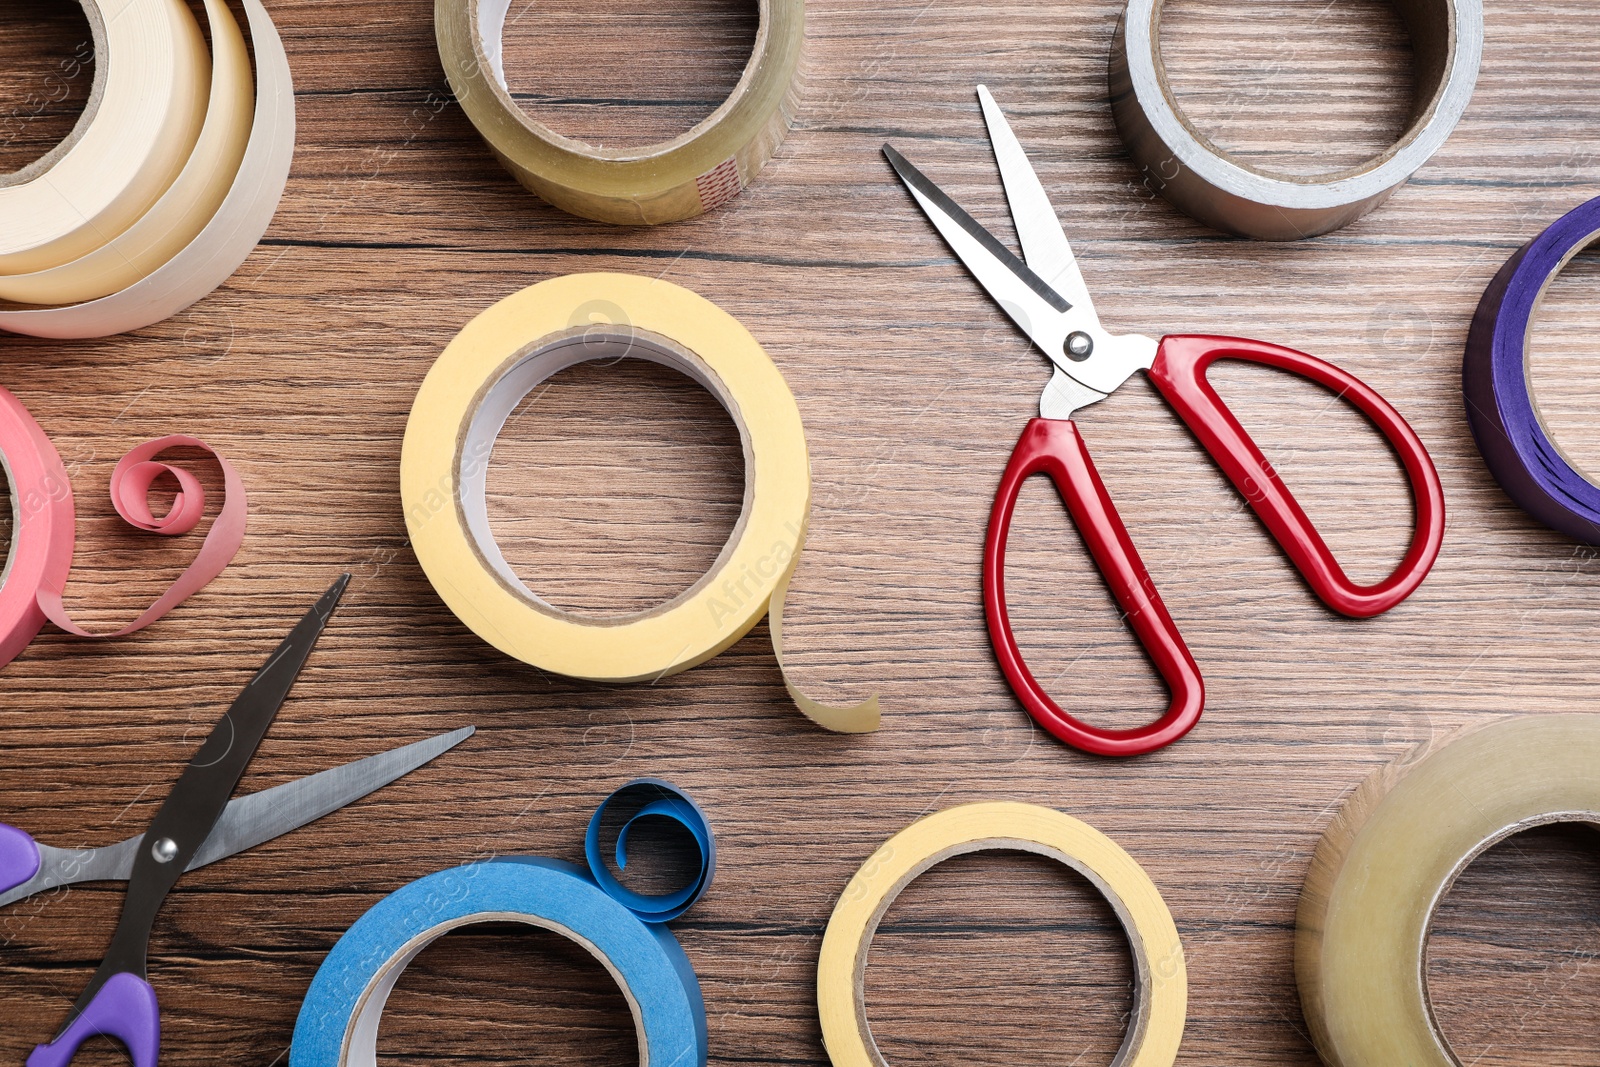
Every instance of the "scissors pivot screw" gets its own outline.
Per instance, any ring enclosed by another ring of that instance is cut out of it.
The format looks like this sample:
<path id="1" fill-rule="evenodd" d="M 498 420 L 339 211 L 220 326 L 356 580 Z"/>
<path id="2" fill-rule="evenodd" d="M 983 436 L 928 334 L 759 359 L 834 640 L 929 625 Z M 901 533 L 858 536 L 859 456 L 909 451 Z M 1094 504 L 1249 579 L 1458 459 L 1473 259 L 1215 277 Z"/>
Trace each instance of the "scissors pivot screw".
<path id="1" fill-rule="evenodd" d="M 1090 357 L 1094 350 L 1094 342 L 1090 335 L 1082 331 L 1074 331 L 1066 338 L 1064 349 L 1067 357 L 1075 361 L 1080 362 Z"/>
<path id="2" fill-rule="evenodd" d="M 152 844 L 151 853 L 156 862 L 164 864 L 172 861 L 179 854 L 179 847 L 176 841 L 169 837 L 163 837 Z"/>

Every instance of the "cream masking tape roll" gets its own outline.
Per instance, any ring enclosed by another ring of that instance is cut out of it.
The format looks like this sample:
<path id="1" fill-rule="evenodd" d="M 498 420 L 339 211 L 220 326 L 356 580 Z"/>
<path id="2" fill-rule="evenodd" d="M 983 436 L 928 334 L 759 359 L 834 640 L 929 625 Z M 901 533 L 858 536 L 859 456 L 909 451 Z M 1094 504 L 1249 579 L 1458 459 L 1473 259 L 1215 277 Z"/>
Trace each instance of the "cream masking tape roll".
<path id="1" fill-rule="evenodd" d="M 1166 0 L 1128 0 L 1112 45 L 1109 90 L 1115 123 L 1147 187 L 1196 219 L 1219 230 L 1261 240 L 1290 241 L 1330 232 L 1353 222 L 1382 203 L 1440 148 L 1457 125 L 1472 95 L 1481 60 L 1484 35 L 1482 0 L 1404 0 L 1395 5 L 1406 22 L 1416 54 L 1419 101 L 1406 131 L 1396 144 L 1360 166 L 1313 177 L 1278 174 L 1253 166 L 1221 149 L 1194 127 L 1177 104 L 1160 52 L 1161 17 Z"/>
<path id="2" fill-rule="evenodd" d="M 1460 1067 L 1433 1015 L 1426 984 L 1426 945 L 1433 914 L 1457 877 L 1479 854 L 1518 831 L 1558 822 L 1600 823 L 1600 715 L 1570 714 L 1501 719 L 1373 773 L 1346 802 L 1317 846 L 1298 909 L 1295 966 L 1304 1014 L 1321 1057 L 1333 1067 Z"/>
<path id="3" fill-rule="evenodd" d="M 1178 1053 L 1185 1022 L 1187 998 L 1186 968 L 1177 929 L 1160 894 L 1143 869 L 1116 843 L 1083 822 L 1048 808 L 1011 801 L 957 806 L 923 818 L 891 838 L 870 857 L 851 880 L 835 907 L 824 935 L 817 972 L 818 1007 L 824 1042 L 833 1067 L 888 1067 L 867 1021 L 864 987 L 870 942 L 884 914 L 905 886 L 929 868 L 954 856 L 985 850 L 1020 850 L 1050 857 L 1078 871 L 1103 894 L 1119 918 L 1130 943 L 1135 970 L 1135 1002 L 1127 1034 L 1114 1062 L 1119 1067 L 1170 1067 Z"/>
<path id="4" fill-rule="evenodd" d="M 0 298 L 26 303 L 57 304 L 92 300 L 122 290 L 161 266 L 198 235 L 215 214 L 239 170 L 251 130 L 254 93 L 249 54 L 242 34 L 223 0 L 206 0 L 212 45 L 211 82 L 204 124 L 182 171 L 155 204 L 123 233 L 76 259 L 30 274 L 0 274 Z"/>
<path id="5" fill-rule="evenodd" d="M 96 84 L 91 95 L 93 103 L 69 136 L 66 148 L 43 168 L 31 167 L 0 181 L 0 273 L 22 273 L 40 270 L 89 252 L 136 221 L 170 186 L 194 147 L 204 121 L 211 63 L 198 24 L 182 0 L 85 0 L 83 5 L 96 41 Z"/>
<path id="6" fill-rule="evenodd" d="M 810 504 L 809 460 L 798 407 L 781 374 L 753 337 L 734 318 L 697 294 L 664 281 L 622 274 L 579 274 L 545 281 L 505 298 L 473 319 L 447 347 L 426 376 L 411 409 L 401 454 L 401 495 L 407 528 L 419 562 L 441 598 L 480 637 L 519 660 L 567 676 L 612 683 L 652 680 L 692 667 L 728 648 L 769 612 L 774 650 L 783 668 L 782 602 L 805 540 Z M 742 518 L 711 571 L 683 594 L 656 608 L 622 617 L 597 619 L 562 611 L 536 596 L 507 564 L 488 525 L 485 483 L 496 436 L 522 399 L 541 382 L 580 361 L 641 358 L 676 369 L 700 383 L 722 403 L 738 427 L 745 454 L 746 487 Z M 802 694 L 784 674 L 787 690 L 806 715 L 831 730 L 869 732 L 880 722 L 876 696 L 852 708 L 825 707 Z"/>
<path id="7" fill-rule="evenodd" d="M 216 60 L 208 63 L 210 82 L 198 95 L 203 120 L 189 148 L 172 156 L 174 171 L 152 205 L 119 233 L 102 235 L 101 241 L 78 256 L 52 260 L 23 273 L 1 269 L 0 297 L 66 306 L 0 310 L 0 329 L 42 337 L 77 338 L 105 336 L 148 326 L 183 310 L 222 284 L 240 266 L 265 233 L 283 193 L 293 155 L 295 125 L 292 79 L 281 41 L 260 0 L 241 0 L 249 22 L 256 75 L 252 94 L 250 66 L 237 25 L 222 0 L 207 0 Z M 95 93 L 63 155 L 60 148 L 20 174 L 45 166 L 38 181 L 52 178 L 54 166 L 93 143 L 84 131 L 109 120 L 104 101 L 116 99 L 109 71 L 134 67 L 101 50 Z M 90 0 L 91 23 L 98 24 L 99 8 Z M 131 7 L 116 19 L 120 24 L 135 12 Z"/>
<path id="8" fill-rule="evenodd" d="M 692 905 L 710 882 L 715 862 L 714 836 L 702 812 L 685 793 L 659 779 L 638 779 L 614 793 L 594 814 L 585 844 L 590 869 L 539 856 L 504 857 L 439 872 L 407 885 L 379 902 L 342 936 L 317 972 L 299 1013 L 290 1050 L 289 1067 L 375 1067 L 376 1041 L 387 998 L 406 967 L 430 944 L 452 930 L 483 922 L 520 922 L 550 930 L 581 944 L 604 965 L 621 989 L 633 1013 L 638 1031 L 641 1067 L 703 1067 L 707 1059 L 707 1034 L 702 993 L 692 965 L 674 936 L 662 924 Z M 615 803 L 637 801 L 616 841 L 621 862 L 627 830 L 641 818 L 666 818 L 678 823 L 694 839 L 700 858 L 700 875 L 683 892 L 658 898 L 628 892 L 607 872 L 594 841 L 602 815 Z"/>
<path id="9" fill-rule="evenodd" d="M 212 453 L 224 473 L 225 502 L 194 559 L 167 591 L 133 622 L 110 633 L 92 634 L 71 621 L 62 603 L 62 593 L 71 567 L 75 536 L 75 511 L 70 479 L 53 444 L 17 397 L 0 387 L 0 457 L 10 488 L 13 515 L 11 541 L 0 581 L 0 667 L 10 662 L 31 642 L 48 618 L 65 631 L 81 637 L 114 637 L 131 633 L 158 619 L 217 576 L 233 558 L 241 544 L 248 514 L 243 484 L 227 461 L 197 438 L 175 435 L 145 443 L 123 457 L 112 474 L 110 490 L 114 508 L 131 526 L 171 537 L 191 531 L 204 515 L 204 494 L 196 478 L 184 468 L 155 461 L 160 452 L 179 446 L 198 447 Z M 155 478 L 170 474 L 180 487 L 166 516 L 152 515 L 147 496 Z"/>
<path id="10" fill-rule="evenodd" d="M 730 97 L 695 127 L 671 140 L 643 147 L 605 149 L 559 134 L 526 113 L 511 97 L 504 74 L 501 44 L 509 0 L 435 0 L 435 28 L 441 60 L 450 85 L 462 108 L 502 164 L 521 184 L 554 206 L 573 214 L 611 224 L 661 224 L 700 215 L 738 196 L 774 154 L 793 123 L 798 93 L 798 71 L 804 39 L 804 0 L 759 0 L 760 24 L 750 60 Z"/>

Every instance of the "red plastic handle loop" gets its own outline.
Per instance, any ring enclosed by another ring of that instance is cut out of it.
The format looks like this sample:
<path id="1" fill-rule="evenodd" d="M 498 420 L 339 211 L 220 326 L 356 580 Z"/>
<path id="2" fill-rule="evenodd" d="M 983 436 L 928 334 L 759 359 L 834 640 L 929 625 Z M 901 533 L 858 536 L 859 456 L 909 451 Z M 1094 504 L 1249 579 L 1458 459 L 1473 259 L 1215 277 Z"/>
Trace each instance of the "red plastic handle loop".
<path id="1" fill-rule="evenodd" d="M 1249 339 L 1207 336 L 1167 336 L 1162 342 L 1148 376 L 1257 514 L 1314 591 L 1330 608 L 1352 617 L 1369 617 L 1385 612 L 1407 598 L 1421 584 L 1438 556 L 1444 531 L 1444 498 L 1438 474 L 1423 444 L 1403 418 L 1374 390 L 1338 367 L 1298 351 Z M 1365 587 L 1351 582 L 1287 487 L 1206 379 L 1206 371 L 1218 359 L 1238 359 L 1290 371 L 1326 387 L 1355 406 L 1382 433 L 1402 461 L 1414 495 L 1416 527 L 1411 545 L 1395 572 L 1379 583 Z"/>
<path id="2" fill-rule="evenodd" d="M 989 632 L 1002 671 L 1031 716 L 1055 737 L 1081 750 L 1103 756 L 1132 756 L 1151 752 L 1178 740 L 1194 727 L 1204 707 L 1204 686 L 1199 669 L 1157 592 L 1073 422 L 1032 419 L 1019 439 L 1003 476 L 991 514 L 984 559 L 984 603 Z M 1005 556 L 1012 516 L 1022 484 L 1030 475 L 1043 472 L 1050 475 L 1118 604 L 1172 694 L 1168 709 L 1156 722 L 1131 730 L 1110 730 L 1086 724 L 1064 711 L 1042 688 L 1025 663 L 1011 629 L 1004 587 Z"/>

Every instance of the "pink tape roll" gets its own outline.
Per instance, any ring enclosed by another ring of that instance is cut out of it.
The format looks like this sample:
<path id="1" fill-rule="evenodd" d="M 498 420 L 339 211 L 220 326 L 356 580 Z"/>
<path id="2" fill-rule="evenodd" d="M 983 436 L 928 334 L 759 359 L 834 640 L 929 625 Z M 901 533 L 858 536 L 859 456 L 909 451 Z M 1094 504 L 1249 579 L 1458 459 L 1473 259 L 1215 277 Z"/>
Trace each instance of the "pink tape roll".
<path id="1" fill-rule="evenodd" d="M 204 494 L 196 477 L 186 469 L 155 461 L 155 456 L 172 447 L 189 446 L 203 449 L 215 457 L 224 475 L 224 504 L 192 563 L 154 604 L 128 625 L 108 633 L 94 634 L 73 623 L 61 600 L 71 566 L 75 537 L 75 512 L 70 480 L 56 449 L 23 404 L 10 392 L 0 387 L 0 458 L 11 486 L 13 509 L 12 546 L 0 584 L 0 667 L 9 663 L 29 644 L 47 619 L 65 631 L 85 639 L 127 635 L 157 620 L 215 578 L 233 558 L 242 543 L 247 517 L 246 495 L 241 480 L 226 460 L 203 442 L 185 435 L 169 435 L 138 446 L 120 460 L 111 476 L 110 496 L 117 513 L 132 526 L 171 537 L 191 531 L 204 514 Z M 174 476 L 180 488 L 167 514 L 156 517 L 147 498 L 153 482 L 164 473 Z"/>

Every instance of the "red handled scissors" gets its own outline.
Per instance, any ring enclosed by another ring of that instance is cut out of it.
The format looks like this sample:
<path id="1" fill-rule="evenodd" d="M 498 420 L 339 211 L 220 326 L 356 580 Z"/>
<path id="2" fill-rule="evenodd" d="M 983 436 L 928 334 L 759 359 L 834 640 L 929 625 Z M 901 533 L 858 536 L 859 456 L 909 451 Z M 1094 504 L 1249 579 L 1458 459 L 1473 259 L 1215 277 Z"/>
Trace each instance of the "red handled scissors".
<path id="1" fill-rule="evenodd" d="M 984 560 L 984 601 L 988 627 L 1001 669 L 1031 715 L 1057 738 L 1090 753 L 1117 757 L 1148 753 L 1180 739 L 1196 724 L 1204 706 L 1204 686 L 1200 672 L 1151 580 L 1072 420 L 1076 411 L 1106 398 L 1137 371 L 1143 371 L 1254 510 L 1317 595 L 1331 608 L 1351 617 L 1373 617 L 1399 604 L 1420 585 L 1437 557 L 1443 537 L 1444 501 L 1438 474 L 1416 433 L 1382 397 L 1347 372 L 1312 356 L 1273 344 L 1229 337 L 1112 335 L 1102 328 L 1062 227 L 1026 155 L 987 89 L 977 88 L 1025 263 L 891 147 L 883 150 L 912 195 L 969 271 L 1053 364 L 1053 375 L 1004 472 L 991 514 Z M 1049 474 L 1129 623 L 1171 692 L 1169 707 L 1158 720 L 1136 729 L 1114 730 L 1094 727 L 1065 712 L 1040 686 L 1021 656 L 1009 622 L 1004 587 L 1005 554 L 1012 516 L 1023 481 L 1035 473 Z M 1287 487 L 1205 378 L 1208 368 L 1220 358 L 1259 363 L 1303 376 L 1353 404 L 1384 435 L 1404 465 L 1414 499 L 1416 528 L 1411 545 L 1393 575 L 1371 586 L 1358 585 L 1348 578 Z"/>

